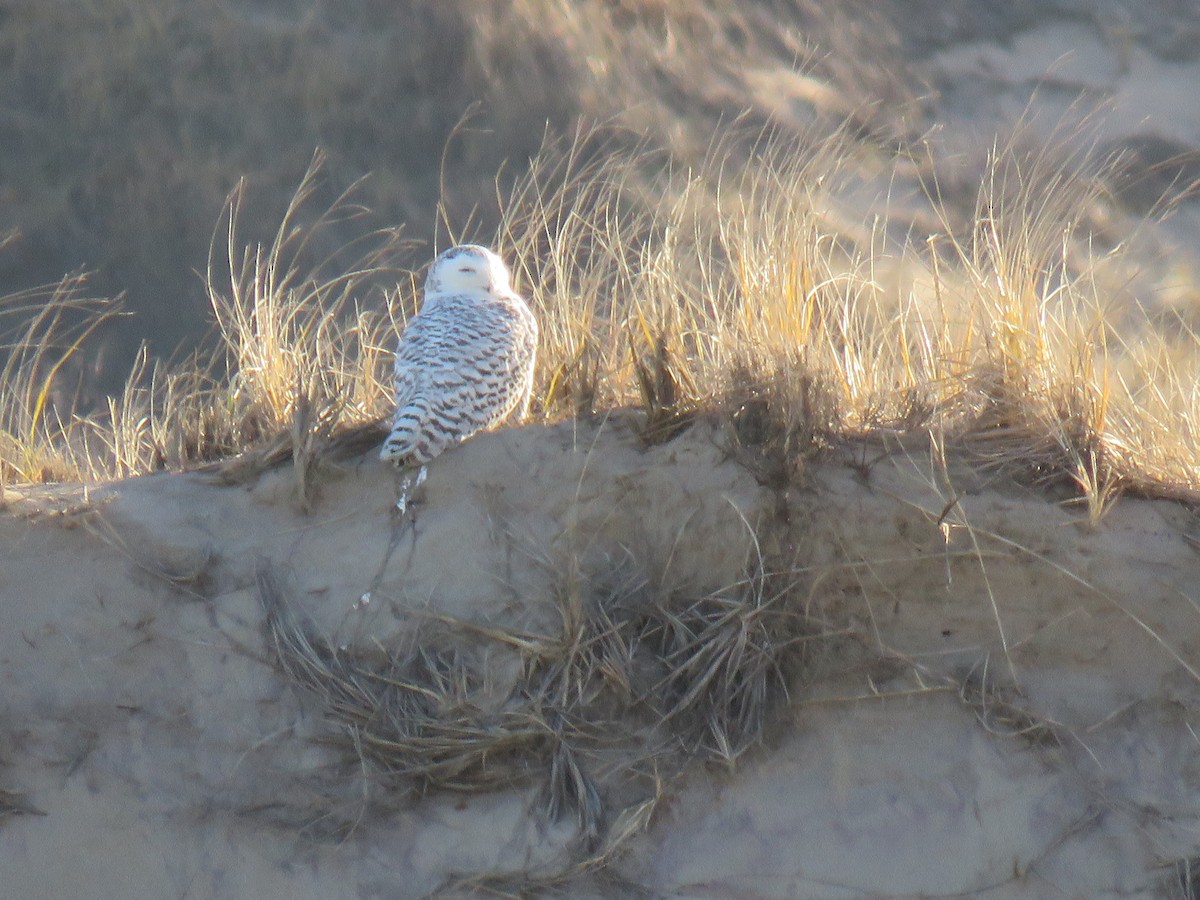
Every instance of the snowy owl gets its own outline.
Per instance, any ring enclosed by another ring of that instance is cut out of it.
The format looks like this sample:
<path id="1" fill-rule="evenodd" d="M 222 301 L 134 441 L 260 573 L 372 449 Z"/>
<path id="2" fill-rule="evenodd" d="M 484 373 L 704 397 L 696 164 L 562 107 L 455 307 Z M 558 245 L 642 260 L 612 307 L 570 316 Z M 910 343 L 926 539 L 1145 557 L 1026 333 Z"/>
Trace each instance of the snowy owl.
<path id="1" fill-rule="evenodd" d="M 424 465 L 452 446 L 478 432 L 501 422 L 515 412 L 520 418 L 526 414 L 531 396 L 537 340 L 537 322 L 525 301 L 510 288 L 510 273 L 501 258 L 483 246 L 466 244 L 449 248 L 435 259 L 426 278 L 422 308 L 407 324 L 400 338 L 395 357 L 394 378 L 396 408 L 391 431 L 380 452 L 380 459 L 398 466 L 421 465 L 420 481 L 424 479 Z"/>

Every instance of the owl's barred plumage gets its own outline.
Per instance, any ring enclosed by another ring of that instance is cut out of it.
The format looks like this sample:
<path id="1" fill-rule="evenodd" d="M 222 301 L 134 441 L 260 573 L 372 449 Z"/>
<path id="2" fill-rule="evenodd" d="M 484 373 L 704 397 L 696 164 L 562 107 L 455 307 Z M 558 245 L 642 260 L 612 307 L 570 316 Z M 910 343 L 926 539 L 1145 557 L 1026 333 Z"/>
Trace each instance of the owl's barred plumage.
<path id="1" fill-rule="evenodd" d="M 537 342 L 537 322 L 525 301 L 510 289 L 508 268 L 496 254 L 479 245 L 459 245 L 443 252 L 434 262 L 426 279 L 423 304 L 402 333 L 396 353 L 394 375 L 396 410 L 391 431 L 381 448 L 380 459 L 399 465 L 423 465 L 450 447 L 480 431 L 495 426 L 515 412 L 522 418 L 527 412 L 532 388 Z"/>

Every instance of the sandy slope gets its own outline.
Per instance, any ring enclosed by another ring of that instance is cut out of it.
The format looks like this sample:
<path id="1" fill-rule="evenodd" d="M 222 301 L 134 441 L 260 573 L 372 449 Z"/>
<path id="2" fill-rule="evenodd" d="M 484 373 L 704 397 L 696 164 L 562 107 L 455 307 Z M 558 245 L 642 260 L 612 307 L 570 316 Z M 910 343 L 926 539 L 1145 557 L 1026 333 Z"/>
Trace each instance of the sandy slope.
<path id="1" fill-rule="evenodd" d="M 760 486 L 729 453 L 726 432 L 701 425 L 671 443 L 643 451 L 620 424 L 524 428 L 478 438 L 435 464 L 415 523 L 376 579 L 388 539 L 394 478 L 367 458 L 326 474 L 313 511 L 297 512 L 287 466 L 248 486 L 219 486 L 199 475 L 157 476 L 97 488 L 77 509 L 49 495 L 12 497 L 0 521 L 0 785 L 18 810 L 0 819 L 3 896 L 418 897 L 461 875 L 559 871 L 574 852 L 572 823 L 544 821 L 541 768 L 507 793 L 407 795 L 361 774 L 341 750 L 311 742 L 330 728 L 317 719 L 314 699 L 290 688 L 268 661 L 254 572 L 266 558 L 332 642 L 363 647 L 400 640 L 417 610 L 441 610 L 479 622 L 552 628 L 555 575 L 572 556 L 594 577 L 631 556 L 667 564 L 675 581 L 702 592 L 738 580 L 752 548 L 743 516 L 764 537 L 792 549 L 805 573 L 810 612 L 852 636 L 831 636 L 791 685 L 791 701 L 733 770 L 697 762 L 667 784 L 647 832 L 634 839 L 612 869 L 630 882 L 576 881 L 574 887 L 618 896 L 636 882 L 655 895 L 836 897 L 953 894 L 995 887 L 995 896 L 1160 896 L 1177 882 L 1174 861 L 1195 854 L 1200 840 L 1200 681 L 1187 667 L 1200 663 L 1200 557 L 1185 538 L 1193 517 L 1172 502 L 1123 501 L 1095 528 L 1084 515 L 1000 478 L 990 482 L 958 463 L 939 469 L 925 447 L 851 447 L 822 456 L 780 495 Z M 642 800 L 607 793 L 610 805 Z"/>

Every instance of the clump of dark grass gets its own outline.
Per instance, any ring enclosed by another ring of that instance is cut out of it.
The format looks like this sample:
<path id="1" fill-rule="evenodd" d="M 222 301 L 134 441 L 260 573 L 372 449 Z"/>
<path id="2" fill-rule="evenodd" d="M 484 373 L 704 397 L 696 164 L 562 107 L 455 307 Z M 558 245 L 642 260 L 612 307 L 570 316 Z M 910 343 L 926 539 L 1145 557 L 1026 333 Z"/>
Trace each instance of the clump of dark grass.
<path id="1" fill-rule="evenodd" d="M 376 766 L 385 777 L 409 783 L 418 790 L 435 789 L 478 791 L 497 789 L 523 779 L 534 760 L 548 758 L 551 730 L 528 709 L 486 709 L 476 701 L 481 688 L 477 675 L 453 649 L 438 651 L 415 645 L 406 652 L 367 655 L 330 646 L 291 608 L 272 570 L 264 565 L 258 574 L 258 591 L 265 611 L 269 648 L 273 659 L 290 682 L 319 698 L 325 716 L 339 727 L 336 740 Z"/>
<path id="2" fill-rule="evenodd" d="M 993 673 L 989 672 L 987 658 L 981 664 L 974 667 L 962 677 L 959 686 L 959 699 L 974 712 L 981 726 L 991 734 L 1004 737 L 1018 737 L 1033 746 L 1060 746 L 1067 731 L 1053 720 L 1034 711 L 1015 686 L 999 684 Z"/>
<path id="3" fill-rule="evenodd" d="M 269 566 L 259 572 L 259 592 L 264 608 L 270 656 L 286 680 L 314 698 L 333 730 L 328 738 L 395 786 L 415 790 L 487 791 L 542 780 L 545 816 L 552 822 L 573 814 L 583 857 L 593 862 L 614 852 L 614 832 L 624 841 L 649 821 L 646 797 L 612 815 L 607 810 L 616 789 L 648 780 L 645 759 L 655 760 L 655 785 L 694 759 L 710 758 L 730 765 L 759 741 L 775 707 L 784 699 L 808 641 L 818 636 L 795 604 L 797 582 L 769 572 L 760 561 L 746 578 L 719 591 L 695 593 L 658 587 L 635 566 L 620 575 L 581 572 L 578 565 L 563 567 L 555 600 L 560 627 L 540 633 L 437 616 L 423 618 L 400 649 L 332 647 L 292 605 Z M 517 654 L 519 675 L 501 691 L 491 683 L 477 653 L 481 645 Z"/>
<path id="4" fill-rule="evenodd" d="M 759 739 L 774 702 L 787 696 L 785 671 L 796 642 L 807 637 L 795 614 L 778 604 L 783 594 L 768 595 L 766 583 L 755 579 L 743 592 L 717 593 L 678 603 L 657 604 L 640 629 L 638 643 L 661 664 L 664 674 L 650 690 L 666 724 L 688 753 L 709 755 L 732 763 Z"/>
<path id="5" fill-rule="evenodd" d="M 46 815 L 46 813 L 35 806 L 24 793 L 4 789 L 0 788 L 0 827 L 9 818 L 16 815 Z"/>
<path id="6" fill-rule="evenodd" d="M 1200 896 L 1200 856 L 1192 856 L 1178 859 L 1169 864 L 1173 877 L 1166 878 L 1166 889 L 1165 896 L 1174 900 L 1197 900 Z"/>

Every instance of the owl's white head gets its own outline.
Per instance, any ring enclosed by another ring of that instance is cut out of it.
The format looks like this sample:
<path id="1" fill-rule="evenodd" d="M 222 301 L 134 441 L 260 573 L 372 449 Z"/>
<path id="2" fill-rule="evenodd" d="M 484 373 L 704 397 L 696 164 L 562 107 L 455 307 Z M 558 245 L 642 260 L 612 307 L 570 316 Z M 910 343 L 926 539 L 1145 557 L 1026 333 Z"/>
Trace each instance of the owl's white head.
<path id="1" fill-rule="evenodd" d="M 495 294 L 510 291 L 510 272 L 499 256 L 483 246 L 471 244 L 463 244 L 448 249 L 440 254 L 431 265 L 425 283 L 425 294 L 484 291 Z"/>

